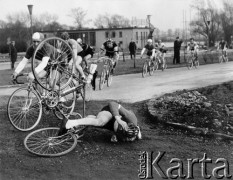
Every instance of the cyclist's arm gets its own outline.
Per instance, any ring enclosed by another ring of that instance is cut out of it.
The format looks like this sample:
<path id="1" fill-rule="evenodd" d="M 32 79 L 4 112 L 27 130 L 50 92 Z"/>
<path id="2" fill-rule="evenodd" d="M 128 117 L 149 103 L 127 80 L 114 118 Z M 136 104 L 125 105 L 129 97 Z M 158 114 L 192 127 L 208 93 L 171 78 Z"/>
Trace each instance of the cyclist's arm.
<path id="1" fill-rule="evenodd" d="M 18 75 L 24 68 L 26 65 L 28 61 L 28 60 L 25 56 L 18 65 L 15 70 L 14 75 Z"/>
<path id="2" fill-rule="evenodd" d="M 100 56 L 105 50 L 105 48 L 103 44 L 100 49 L 99 54 Z"/>
<path id="3" fill-rule="evenodd" d="M 40 73 L 43 69 L 44 71 L 44 69 L 47 65 L 50 58 L 47 56 L 45 57 L 43 57 L 41 62 L 35 69 L 36 73 Z"/>
<path id="4" fill-rule="evenodd" d="M 141 57 L 142 57 L 146 49 L 147 48 L 143 48 L 141 52 Z"/>
<path id="5" fill-rule="evenodd" d="M 155 57 L 155 49 L 153 49 L 152 52 L 152 57 Z"/>

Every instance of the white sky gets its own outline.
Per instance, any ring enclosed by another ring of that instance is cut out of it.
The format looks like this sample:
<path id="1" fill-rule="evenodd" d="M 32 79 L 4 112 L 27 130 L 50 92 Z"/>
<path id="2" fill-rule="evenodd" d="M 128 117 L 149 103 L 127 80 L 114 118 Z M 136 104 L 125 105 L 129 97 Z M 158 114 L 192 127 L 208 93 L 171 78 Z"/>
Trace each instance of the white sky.
<path id="1" fill-rule="evenodd" d="M 190 5 L 193 0 L 0 0 L 1 7 L 0 18 L 1 20 L 5 20 L 6 15 L 14 13 L 23 11 L 28 12 L 27 4 L 33 4 L 33 14 L 38 15 L 47 12 L 51 14 L 55 14 L 59 17 L 58 21 L 63 24 L 72 25 L 73 21 L 68 15 L 71 9 L 80 7 L 87 11 L 87 19 L 94 19 L 100 14 L 105 14 L 107 13 L 111 15 L 118 14 L 123 16 L 131 20 L 133 16 L 141 19 L 145 19 L 147 15 L 151 15 L 151 22 L 154 26 L 159 28 L 161 30 L 174 29 L 183 27 L 183 18 L 184 10 L 186 13 L 186 20 L 189 21 L 193 15 L 191 10 Z M 215 2 L 217 6 L 220 6 L 222 0 L 210 0 Z"/>

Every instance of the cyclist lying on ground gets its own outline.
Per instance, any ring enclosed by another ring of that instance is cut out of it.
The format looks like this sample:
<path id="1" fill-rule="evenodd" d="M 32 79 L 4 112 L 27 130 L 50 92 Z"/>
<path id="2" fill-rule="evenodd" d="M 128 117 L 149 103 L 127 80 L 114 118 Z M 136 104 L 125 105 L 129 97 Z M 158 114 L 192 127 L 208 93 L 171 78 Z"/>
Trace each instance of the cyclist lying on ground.
<path id="1" fill-rule="evenodd" d="M 195 56 L 197 60 L 198 56 L 198 45 L 194 40 L 194 38 L 190 38 L 190 41 L 187 46 L 187 52 L 189 52 L 193 51 L 194 52 L 194 56 Z"/>
<path id="2" fill-rule="evenodd" d="M 107 41 L 103 43 L 100 49 L 101 49 L 100 52 L 100 56 L 104 50 L 105 52 L 106 50 L 105 55 L 106 56 L 109 58 L 113 58 L 112 66 L 113 66 L 112 70 L 113 72 L 118 62 L 119 57 L 119 53 L 118 46 L 112 39 L 108 39 Z"/>
<path id="3" fill-rule="evenodd" d="M 227 42 L 222 38 L 218 45 L 217 50 L 221 49 L 219 50 L 221 50 L 223 55 L 225 55 L 222 57 L 226 58 L 227 56 Z"/>
<path id="4" fill-rule="evenodd" d="M 147 50 L 147 56 L 151 58 L 149 59 L 153 59 L 155 56 L 155 48 L 153 44 L 152 43 L 152 39 L 148 39 L 147 42 L 147 43 L 144 47 L 141 52 L 141 59 L 143 55 L 146 50 Z"/>
<path id="5" fill-rule="evenodd" d="M 68 120 L 66 123 L 64 120 L 62 125 L 61 123 L 61 127 L 59 132 L 58 135 L 61 135 L 65 133 L 70 129 L 75 127 L 78 128 L 78 126 L 83 126 L 81 125 L 90 126 L 101 127 L 109 130 L 114 132 L 114 134 L 111 139 L 112 142 L 117 142 L 118 140 L 125 141 L 133 141 L 137 139 L 141 139 L 142 137 L 139 126 L 138 125 L 137 118 L 133 112 L 126 109 L 121 105 L 115 102 L 111 102 L 106 106 L 104 106 L 101 110 L 97 115 L 98 116 L 90 115 L 85 118 L 74 120 Z"/>

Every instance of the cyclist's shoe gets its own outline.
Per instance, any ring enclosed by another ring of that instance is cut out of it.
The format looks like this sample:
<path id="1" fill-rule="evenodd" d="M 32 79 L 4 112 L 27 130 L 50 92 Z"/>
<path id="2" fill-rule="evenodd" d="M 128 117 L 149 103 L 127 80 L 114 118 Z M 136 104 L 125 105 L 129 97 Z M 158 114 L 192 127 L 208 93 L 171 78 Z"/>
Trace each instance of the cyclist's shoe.
<path id="1" fill-rule="evenodd" d="M 119 141 L 118 140 L 116 136 L 117 135 L 112 135 L 111 140 L 111 142 L 115 143 Z"/>

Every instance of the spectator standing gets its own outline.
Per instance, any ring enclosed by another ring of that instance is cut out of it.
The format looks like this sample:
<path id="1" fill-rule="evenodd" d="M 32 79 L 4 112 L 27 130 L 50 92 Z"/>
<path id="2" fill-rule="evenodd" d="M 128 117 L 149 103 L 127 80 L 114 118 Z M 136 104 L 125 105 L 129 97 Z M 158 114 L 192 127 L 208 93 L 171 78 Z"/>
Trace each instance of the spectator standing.
<path id="1" fill-rule="evenodd" d="M 178 38 L 180 37 L 176 37 L 176 40 L 174 42 L 174 55 L 173 64 L 180 64 L 180 51 L 181 45 L 183 41 Z"/>
<path id="2" fill-rule="evenodd" d="M 130 44 L 129 42 L 129 46 L 130 56 L 132 60 L 134 56 L 134 60 L 136 56 L 136 52 L 137 46 L 136 44 L 133 40 L 132 38 Z"/>
<path id="3" fill-rule="evenodd" d="M 17 50 L 15 46 L 15 41 L 12 41 L 9 45 L 9 54 L 11 62 L 11 69 L 13 70 L 14 69 L 14 65 L 17 59 Z"/>

